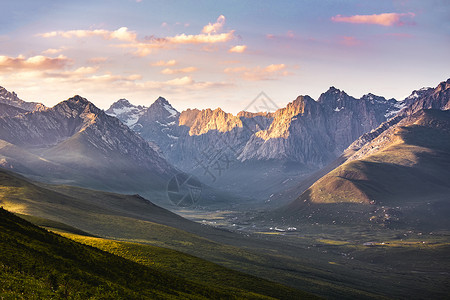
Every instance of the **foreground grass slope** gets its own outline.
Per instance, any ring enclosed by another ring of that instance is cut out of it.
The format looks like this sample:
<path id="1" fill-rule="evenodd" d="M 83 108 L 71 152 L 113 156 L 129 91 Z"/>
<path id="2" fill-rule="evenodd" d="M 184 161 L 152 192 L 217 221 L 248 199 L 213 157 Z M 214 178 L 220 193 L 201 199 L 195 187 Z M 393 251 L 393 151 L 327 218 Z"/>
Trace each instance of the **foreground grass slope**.
<path id="1" fill-rule="evenodd" d="M 152 204 L 139 196 L 121 195 L 68 187 L 55 187 L 51 190 L 35 184 L 8 171 L 0 170 L 0 204 L 7 209 L 19 214 L 31 222 L 63 232 L 69 232 L 77 234 L 99 236 L 172 248 L 211 260 L 233 268 L 245 269 L 252 274 L 253 266 L 261 263 L 261 257 L 239 248 L 220 244 L 194 234 L 161 223 L 188 228 L 199 228 L 207 232 L 212 229 L 186 220 L 170 212 Z M 179 257 L 186 257 L 186 266 L 179 262 L 176 267 L 182 269 L 191 268 L 193 272 L 187 273 L 197 278 L 192 278 L 201 283 L 208 274 L 217 281 L 208 283 L 233 292 L 242 288 L 257 293 L 285 299 L 307 298 L 314 297 L 304 292 L 262 279 L 226 269 L 206 261 L 176 252 Z M 179 274 L 174 268 L 167 268 L 170 273 Z M 198 263 L 196 268 L 200 273 L 195 272 L 193 266 Z M 170 255 L 174 257 L 173 253 L 167 250 Z M 165 252 L 161 249 L 159 253 Z"/>
<path id="2" fill-rule="evenodd" d="M 71 233 L 60 233 L 64 236 L 81 243 L 95 247 L 108 252 L 155 269 L 163 271 L 218 289 L 224 289 L 231 292 L 241 291 L 244 290 L 281 299 L 295 299 L 299 298 L 310 299 L 314 299 L 315 297 L 273 282 L 228 269 L 218 265 L 181 252 L 165 248 L 142 244 L 117 241 L 102 238 L 92 237 Z"/>
<path id="3" fill-rule="evenodd" d="M 227 292 L 179 278 L 111 254 L 85 245 L 80 244 L 35 226 L 28 222 L 0 208 L 0 282 L 0 296 L 8 298 L 63 298 L 70 297 L 83 299 L 90 298 L 120 298 L 135 299 L 139 298 L 158 299 L 174 299 L 178 298 L 195 299 L 228 298 L 242 297 L 247 298 L 267 298 L 242 291 Z"/>

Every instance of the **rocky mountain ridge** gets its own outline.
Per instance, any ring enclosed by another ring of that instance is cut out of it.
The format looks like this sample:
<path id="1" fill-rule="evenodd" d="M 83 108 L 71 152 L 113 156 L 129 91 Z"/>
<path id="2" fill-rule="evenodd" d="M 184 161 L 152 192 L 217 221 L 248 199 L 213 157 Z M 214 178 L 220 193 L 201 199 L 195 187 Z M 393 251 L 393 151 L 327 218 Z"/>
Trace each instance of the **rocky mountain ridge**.
<path id="1" fill-rule="evenodd" d="M 179 113 L 163 98 L 159 98 L 140 118 L 132 128 L 147 140 L 155 142 L 170 161 L 176 165 L 186 168 L 188 163 L 202 156 L 199 152 L 204 151 L 214 145 L 233 148 L 235 158 L 241 161 L 264 161 L 269 160 L 292 161 L 314 165 L 323 165 L 335 158 L 358 137 L 376 127 L 391 116 L 395 115 L 405 104 L 394 99 L 388 99 L 368 93 L 358 100 L 331 86 L 327 92 L 322 94 L 317 102 L 308 96 L 300 96 L 294 101 L 273 113 L 261 113 L 239 112 L 236 116 L 219 109 L 189 109 Z M 169 106 L 175 112 L 169 116 L 163 105 Z"/>
<path id="2" fill-rule="evenodd" d="M 64 179 L 82 186 L 119 191 L 143 191 L 157 187 L 161 189 L 165 182 L 177 171 L 167 161 L 154 151 L 150 144 L 116 118 L 110 116 L 83 97 L 75 96 L 43 111 L 36 111 L 12 117 L 0 117 L 0 139 L 3 143 L 0 152 L 0 157 L 4 165 L 24 174 L 42 177 L 45 181 L 60 180 Z M 24 162 L 22 157 L 28 157 L 30 161 Z"/>
<path id="3" fill-rule="evenodd" d="M 20 99 L 15 92 L 10 92 L 8 91 L 4 88 L 0 86 L 0 103 L 6 104 L 14 107 L 22 109 L 26 111 L 37 111 L 35 110 L 41 111 L 46 109 L 46 106 L 41 103 L 33 102 L 27 102 Z"/>

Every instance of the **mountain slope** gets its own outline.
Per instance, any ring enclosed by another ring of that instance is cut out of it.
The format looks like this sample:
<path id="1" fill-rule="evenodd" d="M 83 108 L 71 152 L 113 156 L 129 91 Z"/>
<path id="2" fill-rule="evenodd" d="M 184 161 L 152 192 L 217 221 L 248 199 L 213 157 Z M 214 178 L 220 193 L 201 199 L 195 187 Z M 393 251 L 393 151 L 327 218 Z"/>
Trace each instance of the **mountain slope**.
<path id="1" fill-rule="evenodd" d="M 308 207 L 312 208 L 319 204 L 355 203 L 373 207 L 374 211 L 381 207 L 384 214 L 380 215 L 374 212 L 371 220 L 394 221 L 418 224 L 432 224 L 438 228 L 445 228 L 450 225 L 444 216 L 450 211 L 449 195 L 450 191 L 450 111 L 430 110 L 421 110 L 405 118 L 372 141 L 368 147 L 376 150 L 357 159 L 351 159 L 321 178 L 285 209 L 293 215 Z M 361 207 L 361 211 L 368 210 Z"/>
<path id="2" fill-rule="evenodd" d="M 242 290 L 227 290 L 196 283 L 162 272 L 151 266 L 145 266 L 119 257 L 100 250 L 77 243 L 37 227 L 0 208 L 0 241 L 1 257 L 0 277 L 2 284 L 0 288 L 0 295 L 5 297 L 48 298 L 65 298 L 70 297 L 89 298 L 96 297 L 115 298 L 174 299 L 178 298 L 193 299 L 227 298 L 236 297 L 263 299 L 270 298 L 252 293 L 248 293 Z"/>
<path id="3" fill-rule="evenodd" d="M 180 134 L 180 130 L 178 126 L 178 120 L 180 113 L 175 109 L 172 106 L 166 99 L 159 97 L 149 108 L 144 111 L 133 128 L 137 132 L 145 139 L 158 145 L 167 158 L 169 156 L 169 152 L 173 151 L 172 147 L 174 143 L 176 143 Z"/>
<path id="4" fill-rule="evenodd" d="M 0 117 L 9 116 L 13 117 L 14 116 L 21 114 L 28 112 L 27 111 L 17 107 L 2 103 L 0 103 Z"/>
<path id="5" fill-rule="evenodd" d="M 264 262 L 263 266 L 258 268 L 258 276 L 277 281 L 283 281 L 289 283 L 288 277 L 280 273 L 280 278 L 272 276 L 271 259 L 237 247 L 221 244 L 222 242 L 231 243 L 247 242 L 247 239 L 227 231 L 217 229 L 190 221 L 159 207 L 136 195 L 122 195 L 89 190 L 67 186 L 40 186 L 10 172 L 0 169 L 0 205 L 13 212 L 33 216 L 32 220 L 46 226 L 55 227 L 59 230 L 73 231 L 70 227 L 86 232 L 92 235 L 132 242 L 136 242 L 175 249 L 235 269 L 255 274 L 254 267 Z M 298 299 L 299 295 L 308 296 L 301 292 L 282 288 L 277 284 L 265 282 L 271 290 L 288 294 L 294 293 L 292 299 Z M 312 285 L 301 276 L 298 281 L 310 289 Z M 267 290 L 264 294 L 276 296 Z M 263 293 L 264 287 L 257 293 Z"/>
<path id="6" fill-rule="evenodd" d="M 247 143 L 243 151 L 239 156 L 240 160 L 267 160 L 271 159 L 293 161 L 316 166 L 323 166 L 337 158 L 348 145 L 362 134 L 376 127 L 393 113 L 399 110 L 403 105 L 393 99 L 389 100 L 372 94 L 368 94 L 357 100 L 332 86 L 328 91 L 322 94 L 316 102 L 308 96 L 301 96 L 284 108 L 279 109 L 274 115 L 274 120 L 268 129 L 256 132 Z"/>
<path id="7" fill-rule="evenodd" d="M 37 111 L 14 117 L 6 117 L 0 118 L 0 139 L 10 147 L 18 147 L 21 151 L 15 153 L 4 146 L 1 152 L 4 165 L 43 181 L 54 182 L 64 182 L 88 187 L 114 191 L 148 193 L 156 189 L 163 190 L 167 180 L 177 171 L 167 161 L 154 151 L 148 143 L 116 118 L 107 115 L 87 100 L 78 95 L 44 111 Z M 25 151 L 31 163 L 25 164 L 21 163 L 22 155 Z M 46 168 L 38 168 L 44 164 Z M 53 173 L 56 168 L 58 172 Z"/>

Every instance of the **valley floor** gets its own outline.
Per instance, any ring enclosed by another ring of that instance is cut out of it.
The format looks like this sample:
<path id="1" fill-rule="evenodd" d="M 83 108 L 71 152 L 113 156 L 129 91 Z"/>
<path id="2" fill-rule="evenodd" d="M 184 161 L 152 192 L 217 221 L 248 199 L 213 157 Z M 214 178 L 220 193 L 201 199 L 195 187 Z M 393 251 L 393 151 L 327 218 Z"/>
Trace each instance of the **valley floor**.
<path id="1" fill-rule="evenodd" d="M 399 299 L 445 299 L 450 293 L 450 231 L 418 231 L 389 228 L 376 224 L 370 226 L 326 225 L 317 223 L 299 224 L 280 223 L 258 220 L 258 213 L 231 211 L 198 211 L 185 209 L 176 211 L 181 215 L 196 222 L 239 233 L 248 242 L 243 245 L 241 240 L 236 242 L 235 246 L 243 246 L 247 249 L 263 255 L 269 255 L 278 259 L 273 262 L 279 272 L 274 272 L 271 279 L 330 298 L 365 298 L 374 298 L 383 297 Z M 267 277 L 264 271 L 258 276 Z M 308 285 L 315 282 L 316 286 Z"/>

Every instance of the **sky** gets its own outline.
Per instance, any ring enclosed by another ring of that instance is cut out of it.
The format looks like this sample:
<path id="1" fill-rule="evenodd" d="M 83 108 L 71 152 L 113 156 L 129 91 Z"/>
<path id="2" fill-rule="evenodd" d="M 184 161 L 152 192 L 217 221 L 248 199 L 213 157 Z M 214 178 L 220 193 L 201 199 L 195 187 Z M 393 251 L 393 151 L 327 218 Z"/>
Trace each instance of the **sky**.
<path id="1" fill-rule="evenodd" d="M 0 19 L 0 86 L 16 92 L 22 100 L 41 102 L 50 107 L 77 94 L 86 98 L 105 110 L 115 101 L 124 97 L 134 104 L 148 106 L 160 96 L 164 97 L 179 111 L 189 108 L 221 108 L 226 111 L 236 113 L 246 108 L 263 91 L 277 107 L 282 107 L 300 95 L 309 95 L 316 99 L 332 85 L 357 98 L 369 92 L 389 98 L 404 99 L 415 89 L 429 86 L 433 87 L 450 77 L 450 0 L 357 0 L 240 1 L 110 0 L 106 1 L 27 0 L 0 0 L 3 15 Z"/>

